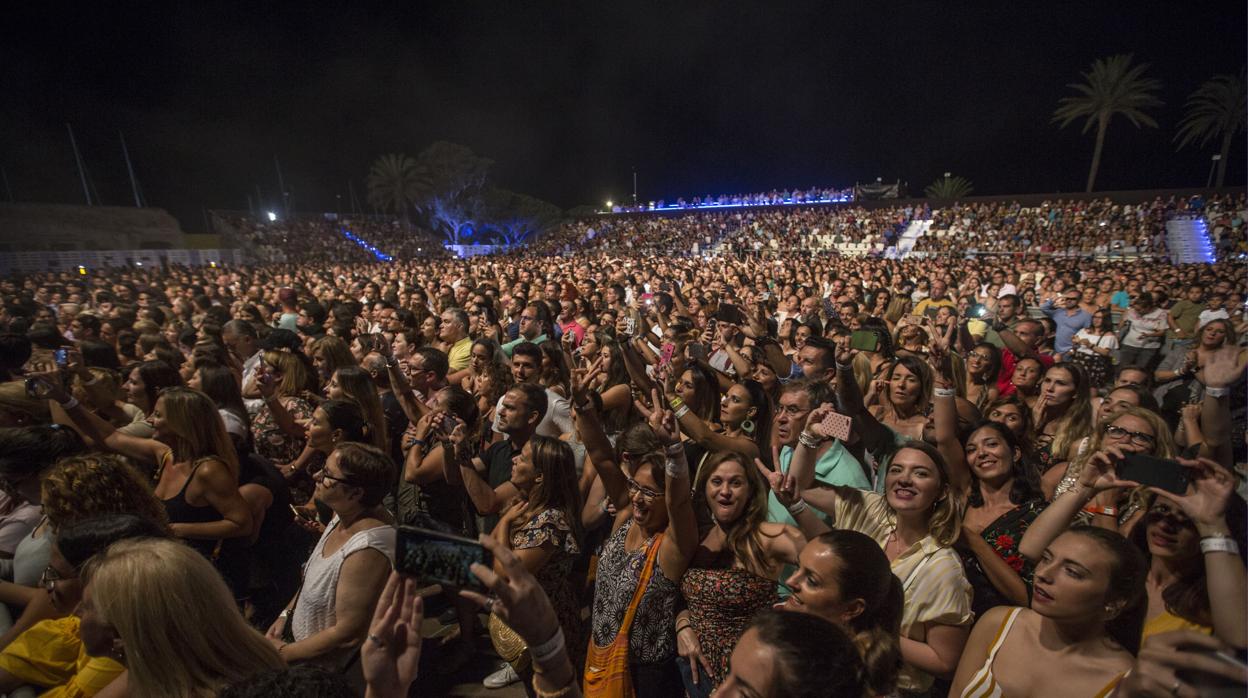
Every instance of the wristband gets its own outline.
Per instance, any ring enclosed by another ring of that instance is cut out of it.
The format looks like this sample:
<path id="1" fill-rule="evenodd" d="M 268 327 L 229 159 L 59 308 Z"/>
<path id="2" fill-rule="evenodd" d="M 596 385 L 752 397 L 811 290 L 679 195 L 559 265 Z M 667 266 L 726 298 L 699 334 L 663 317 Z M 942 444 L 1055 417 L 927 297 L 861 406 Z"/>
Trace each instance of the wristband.
<path id="1" fill-rule="evenodd" d="M 1217 398 L 1223 397 L 1229 394 L 1231 388 L 1225 387 L 1220 388 L 1210 387 L 1205 387 L 1205 394 L 1210 397 Z"/>
<path id="2" fill-rule="evenodd" d="M 956 389 L 952 388 L 935 388 L 933 391 L 933 395 L 938 398 L 949 398 L 956 397 Z"/>
<path id="3" fill-rule="evenodd" d="M 1227 536 L 1218 535 L 1214 536 L 1205 537 L 1200 540 L 1200 547 L 1202 554 L 1214 552 L 1221 552 L 1236 555 L 1240 554 L 1239 548 L 1235 540 Z"/>
<path id="4" fill-rule="evenodd" d="M 669 399 L 669 404 L 673 410 L 677 410 L 685 404 L 682 398 L 675 396 Z"/>
<path id="5" fill-rule="evenodd" d="M 684 453 L 684 444 L 678 441 L 665 447 L 665 454 L 669 456 L 676 456 Z"/>
<path id="6" fill-rule="evenodd" d="M 675 631 L 677 635 L 685 629 L 691 629 L 691 623 L 685 622 L 677 627 Z"/>
<path id="7" fill-rule="evenodd" d="M 578 412 L 589 412 L 592 408 L 592 401 L 587 401 L 583 403 L 576 404 L 575 407 Z"/>
<path id="8" fill-rule="evenodd" d="M 682 405 L 675 410 L 674 414 L 677 419 L 679 419 L 689 413 L 690 409 L 687 405 Z"/>
<path id="9" fill-rule="evenodd" d="M 791 515 L 795 517 L 807 510 L 808 506 L 804 499 L 799 499 L 794 504 L 786 508 Z"/>
<path id="10" fill-rule="evenodd" d="M 671 455 L 665 460 L 665 471 L 667 476 L 675 479 L 688 475 L 688 464 L 683 452 L 683 447 L 681 453 L 674 457 Z"/>
<path id="11" fill-rule="evenodd" d="M 1083 511 L 1096 515 L 1117 516 L 1118 512 L 1117 507 L 1111 506 L 1104 506 L 1092 504 L 1088 504 L 1083 507 Z"/>
<path id="12" fill-rule="evenodd" d="M 80 405 L 79 401 L 75 397 L 70 397 L 68 400 L 62 403 L 59 403 L 63 409 L 68 410 L 74 409 Z"/>
<path id="13" fill-rule="evenodd" d="M 423 448 L 427 447 L 427 442 L 422 439 L 414 438 L 409 441 L 409 448 L 417 446 Z"/>
<path id="14" fill-rule="evenodd" d="M 541 644 L 530 646 L 529 650 L 533 663 L 543 663 L 552 659 L 561 651 L 565 648 L 565 638 L 562 627 L 558 627 L 553 636 L 549 639 Z"/>

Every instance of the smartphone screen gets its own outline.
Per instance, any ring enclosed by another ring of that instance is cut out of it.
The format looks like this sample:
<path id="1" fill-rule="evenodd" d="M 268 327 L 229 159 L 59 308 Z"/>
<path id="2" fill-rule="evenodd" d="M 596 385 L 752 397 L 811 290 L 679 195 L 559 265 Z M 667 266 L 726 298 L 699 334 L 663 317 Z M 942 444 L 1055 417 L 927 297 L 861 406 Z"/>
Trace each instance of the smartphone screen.
<path id="1" fill-rule="evenodd" d="M 400 526 L 397 530 L 396 568 L 400 573 L 447 587 L 467 588 L 484 591 L 485 587 L 470 571 L 470 565 L 475 562 L 491 568 L 493 561 L 493 555 L 477 541 L 436 531 L 414 527 Z"/>
<path id="2" fill-rule="evenodd" d="M 851 333 L 850 346 L 854 350 L 873 352 L 878 351 L 880 342 L 879 337 L 876 332 L 869 330 L 858 330 Z"/>
<path id="3" fill-rule="evenodd" d="M 68 350 L 63 348 L 54 350 L 54 360 L 58 367 L 64 368 L 68 362 Z"/>
<path id="4" fill-rule="evenodd" d="M 1183 466 L 1175 461 L 1162 459 L 1139 454 L 1130 454 L 1116 466 L 1118 479 L 1138 482 L 1142 485 L 1154 487 L 1178 494 L 1186 493 L 1188 482 L 1186 470 Z"/>

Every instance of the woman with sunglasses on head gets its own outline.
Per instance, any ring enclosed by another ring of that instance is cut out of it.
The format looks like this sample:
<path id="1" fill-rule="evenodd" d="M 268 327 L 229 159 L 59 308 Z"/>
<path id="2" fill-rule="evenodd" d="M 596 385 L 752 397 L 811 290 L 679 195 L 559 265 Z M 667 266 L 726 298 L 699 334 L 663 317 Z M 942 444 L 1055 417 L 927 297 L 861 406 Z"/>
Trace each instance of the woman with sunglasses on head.
<path id="1" fill-rule="evenodd" d="M 376 447 L 356 442 L 342 442 L 333 450 L 325 465 L 316 475 L 316 498 L 334 513 L 309 558 L 300 589 L 266 634 L 286 662 L 308 661 L 343 670 L 367 633 L 373 610 L 392 567 L 395 548 L 395 531 L 391 517 L 380 504 L 393 487 L 394 467 L 387 454 Z"/>
<path id="2" fill-rule="evenodd" d="M 610 500 L 617 512 L 597 566 L 592 618 L 592 634 L 585 674 L 586 685 L 598 685 L 610 679 L 594 661 L 603 661 L 613 648 L 627 655 L 627 664 L 637 696 L 679 695 L 683 684 L 674 662 L 677 654 L 674 626 L 680 581 L 698 544 L 697 526 L 692 504 L 690 475 L 674 414 L 664 408 L 656 390 L 652 395 L 654 407 L 649 420 L 652 429 L 664 446 L 664 454 L 644 453 L 629 473 L 624 472 L 588 396 L 589 387 L 578 378 L 573 381 L 573 403 L 578 415 L 577 429 Z"/>
<path id="3" fill-rule="evenodd" d="M 1001 359 L 1000 350 L 989 342 L 979 342 L 967 353 L 964 363 L 965 367 L 966 399 L 979 410 L 983 410 L 984 406 L 998 398 L 997 378 L 1000 371 Z"/>
<path id="4" fill-rule="evenodd" d="M 1055 499 L 1048 509 L 1034 522 L 1019 550 L 1033 559 L 1046 544 L 1060 534 L 1081 511 L 1092 511 L 1096 518 L 1106 518 L 1102 495 L 1135 487 L 1144 510 L 1127 535 L 1148 561 L 1146 586 L 1148 603 L 1142 637 L 1180 629 L 1193 629 L 1214 635 L 1236 647 L 1248 647 L 1248 586 L 1241 552 L 1248 543 L 1245 531 L 1248 509 L 1235 491 L 1236 478 L 1231 472 L 1209 459 L 1181 460 L 1189 481 L 1185 494 L 1176 494 L 1152 486 L 1141 492 L 1137 483 L 1119 479 L 1115 471 L 1129 452 L 1118 446 L 1110 446 L 1088 458 L 1070 489 Z"/>

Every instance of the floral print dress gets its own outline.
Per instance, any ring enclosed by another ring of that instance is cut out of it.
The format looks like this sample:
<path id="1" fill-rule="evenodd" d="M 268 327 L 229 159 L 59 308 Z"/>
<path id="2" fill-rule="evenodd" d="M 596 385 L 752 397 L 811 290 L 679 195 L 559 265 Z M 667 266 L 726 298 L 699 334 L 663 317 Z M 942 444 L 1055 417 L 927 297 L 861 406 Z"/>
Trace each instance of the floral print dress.
<path id="1" fill-rule="evenodd" d="M 1030 594 L 1035 567 L 1019 553 L 1018 545 L 1027 529 L 1047 504 L 1042 500 L 1032 500 L 1019 505 L 999 517 L 985 528 L 981 535 L 994 550 L 1023 580 Z M 993 607 L 1015 605 L 1001 594 L 991 582 L 973 552 L 961 542 L 955 546 L 962 560 L 966 575 L 973 589 L 972 610 L 977 617 Z"/>
<path id="2" fill-rule="evenodd" d="M 289 463 L 297 458 L 306 444 L 306 439 L 295 438 L 281 429 L 267 404 L 258 411 L 252 422 L 252 433 L 256 452 L 276 465 Z M 314 409 L 311 404 L 302 398 L 294 396 L 281 397 L 282 405 L 296 422 L 311 420 Z"/>
<path id="3" fill-rule="evenodd" d="M 711 666 L 712 688 L 717 687 L 727 675 L 729 659 L 739 637 L 754 616 L 760 611 L 770 607 L 779 601 L 776 580 L 762 577 L 742 568 L 689 568 L 681 580 L 681 591 L 689 611 L 689 621 L 698 638 L 701 650 Z"/>
<path id="4" fill-rule="evenodd" d="M 574 668 L 582 666 L 587 645 L 580 613 L 579 592 L 584 582 L 573 573 L 582 550 L 563 511 L 556 509 L 547 509 L 539 512 L 528 521 L 511 531 L 511 545 L 514 550 L 538 548 L 548 543 L 553 547 L 553 552 L 536 574 L 537 581 L 550 599 L 564 633 L 568 653 Z"/>

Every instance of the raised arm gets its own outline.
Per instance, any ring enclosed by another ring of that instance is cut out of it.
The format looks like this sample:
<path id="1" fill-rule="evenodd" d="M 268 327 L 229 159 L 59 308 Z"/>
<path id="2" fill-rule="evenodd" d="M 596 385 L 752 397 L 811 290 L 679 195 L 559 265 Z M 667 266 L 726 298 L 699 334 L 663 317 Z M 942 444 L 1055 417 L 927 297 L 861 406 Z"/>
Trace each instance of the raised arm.
<path id="1" fill-rule="evenodd" d="M 585 371 L 578 371 L 573 373 L 572 383 L 573 407 L 576 411 L 578 436 L 587 449 L 587 459 L 592 462 L 601 480 L 608 499 L 618 510 L 629 505 L 628 483 L 618 464 L 614 449 L 604 431 L 593 403 L 590 399 Z"/>
<path id="2" fill-rule="evenodd" d="M 689 466 L 677 429 L 675 414 L 662 408 L 656 401 L 656 407 L 651 414 L 649 424 L 663 445 L 666 457 L 665 468 L 665 497 L 669 520 L 667 532 L 660 554 L 660 563 L 666 576 L 670 579 L 677 579 L 683 574 L 699 543 L 697 524 L 693 510 Z"/>
<path id="3" fill-rule="evenodd" d="M 1039 559 L 1049 544 L 1068 528 L 1075 516 L 1099 494 L 1116 488 L 1135 487 L 1139 483 L 1118 480 L 1113 469 L 1114 461 L 1122 459 L 1123 453 L 1114 447 L 1093 454 L 1087 459 L 1074 486 L 1051 502 L 1047 508 L 1034 520 L 1019 543 L 1019 551 L 1022 556 L 1034 562 Z"/>
<path id="4" fill-rule="evenodd" d="M 951 484 L 963 491 L 967 491 L 971 485 L 971 478 L 964 451 L 957 433 L 957 401 L 956 392 L 951 375 L 951 367 L 948 355 L 942 354 L 938 358 L 934 352 L 932 364 L 934 381 L 933 400 L 933 417 L 936 446 L 948 466 Z"/>
<path id="5" fill-rule="evenodd" d="M 87 438 L 102 448 L 119 453 L 147 466 L 157 466 L 170 448 L 157 440 L 131 436 L 117 430 L 112 424 L 96 415 L 60 389 L 59 379 L 35 378 L 46 391 L 46 397 L 51 400 L 50 405 L 54 418 L 74 428 Z"/>
<path id="6" fill-rule="evenodd" d="M 1245 354 L 1237 347 L 1225 347 L 1210 355 L 1203 370 L 1205 389 L 1201 407 L 1201 425 L 1204 438 L 1204 454 L 1226 467 L 1231 466 L 1231 447 L 1227 437 L 1230 433 L 1230 414 L 1231 408 L 1230 387 L 1243 375 L 1245 368 Z"/>

